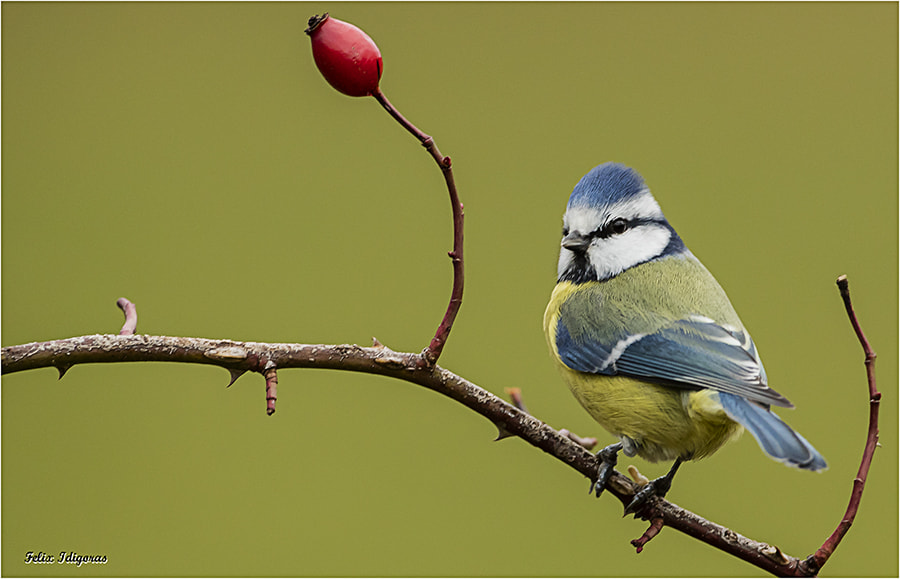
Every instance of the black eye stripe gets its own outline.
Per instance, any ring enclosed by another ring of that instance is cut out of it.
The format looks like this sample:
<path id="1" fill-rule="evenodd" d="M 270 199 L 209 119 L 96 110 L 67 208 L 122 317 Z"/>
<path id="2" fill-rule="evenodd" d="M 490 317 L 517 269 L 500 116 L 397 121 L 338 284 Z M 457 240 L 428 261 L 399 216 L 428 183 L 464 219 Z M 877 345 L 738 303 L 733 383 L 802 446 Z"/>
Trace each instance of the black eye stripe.
<path id="1" fill-rule="evenodd" d="M 607 238 L 613 235 L 624 233 L 628 229 L 632 227 L 633 221 L 630 221 L 623 218 L 616 218 L 590 233 L 592 237 Z"/>
<path id="2" fill-rule="evenodd" d="M 628 223 L 625 219 L 621 218 L 617 218 L 610 222 L 605 229 L 609 231 L 613 234 L 620 234 L 625 232 L 629 227 Z"/>
<path id="3" fill-rule="evenodd" d="M 614 235 L 622 234 L 628 230 L 638 226 L 653 223 L 658 223 L 658 220 L 645 218 L 627 219 L 619 217 L 612 220 L 590 233 L 590 237 L 608 238 Z"/>

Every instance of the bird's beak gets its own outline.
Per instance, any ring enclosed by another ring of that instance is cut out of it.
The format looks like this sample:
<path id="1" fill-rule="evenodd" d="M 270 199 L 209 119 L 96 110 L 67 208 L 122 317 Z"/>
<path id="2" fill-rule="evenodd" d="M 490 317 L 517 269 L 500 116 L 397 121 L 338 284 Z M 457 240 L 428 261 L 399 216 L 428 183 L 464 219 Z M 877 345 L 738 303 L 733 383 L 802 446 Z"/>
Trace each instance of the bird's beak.
<path id="1" fill-rule="evenodd" d="M 589 237 L 573 231 L 564 237 L 561 242 L 561 246 L 571 251 L 578 253 L 584 253 L 587 249 L 591 242 L 591 238 Z"/>

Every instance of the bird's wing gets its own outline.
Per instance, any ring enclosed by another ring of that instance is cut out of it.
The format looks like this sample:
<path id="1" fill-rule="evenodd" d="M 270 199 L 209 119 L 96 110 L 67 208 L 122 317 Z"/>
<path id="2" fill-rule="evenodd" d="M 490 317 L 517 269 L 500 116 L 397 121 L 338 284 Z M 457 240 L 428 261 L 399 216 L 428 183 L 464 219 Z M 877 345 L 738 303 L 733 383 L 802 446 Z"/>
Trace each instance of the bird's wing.
<path id="1" fill-rule="evenodd" d="M 693 316 L 688 319 L 678 320 L 646 334 L 630 334 L 605 343 L 584 334 L 576 340 L 570 336 L 564 324 L 559 323 L 556 342 L 560 358 L 569 367 L 577 371 L 609 375 L 628 375 L 671 386 L 690 388 L 708 388 L 737 395 L 766 405 L 793 407 L 788 400 L 767 386 L 765 373 L 758 358 L 754 344 L 745 331 L 720 325 L 713 320 L 700 316 Z"/>

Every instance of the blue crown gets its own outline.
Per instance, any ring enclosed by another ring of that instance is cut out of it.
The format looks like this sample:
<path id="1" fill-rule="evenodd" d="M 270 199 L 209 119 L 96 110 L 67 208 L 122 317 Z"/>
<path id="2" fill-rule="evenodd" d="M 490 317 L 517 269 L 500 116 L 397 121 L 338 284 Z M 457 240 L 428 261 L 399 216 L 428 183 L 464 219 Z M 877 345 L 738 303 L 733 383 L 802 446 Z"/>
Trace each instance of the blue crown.
<path id="1" fill-rule="evenodd" d="M 568 207 L 585 206 L 600 206 L 618 202 L 635 196 L 645 190 L 646 186 L 641 175 L 634 170 L 620 163 L 608 162 L 591 169 L 576 185 L 571 195 L 568 203 Z"/>

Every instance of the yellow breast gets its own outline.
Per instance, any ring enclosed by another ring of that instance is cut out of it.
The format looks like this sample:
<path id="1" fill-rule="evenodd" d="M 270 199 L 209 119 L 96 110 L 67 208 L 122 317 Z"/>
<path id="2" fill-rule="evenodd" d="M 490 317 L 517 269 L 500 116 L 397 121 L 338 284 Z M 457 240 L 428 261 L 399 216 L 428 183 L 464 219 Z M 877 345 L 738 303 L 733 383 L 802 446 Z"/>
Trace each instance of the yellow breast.
<path id="1" fill-rule="evenodd" d="M 716 393 L 710 390 L 689 390 L 654 384 L 623 376 L 607 376 L 574 371 L 561 362 L 556 346 L 556 331 L 561 303 L 578 287 L 569 283 L 560 283 L 554 291 L 544 317 L 544 329 L 553 358 L 570 390 L 582 405 L 601 426 L 615 436 L 628 438 L 636 443 L 638 455 L 652 462 L 677 459 L 698 459 L 711 454 L 727 442 L 740 435 L 744 428 L 728 418 L 718 401 Z"/>

